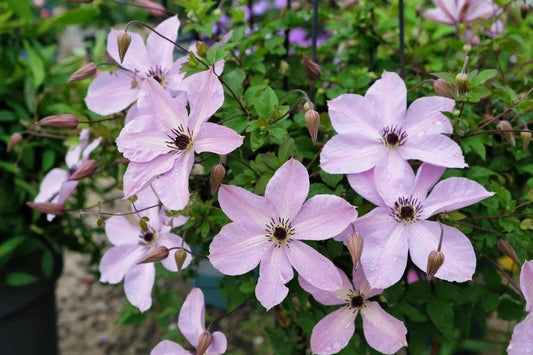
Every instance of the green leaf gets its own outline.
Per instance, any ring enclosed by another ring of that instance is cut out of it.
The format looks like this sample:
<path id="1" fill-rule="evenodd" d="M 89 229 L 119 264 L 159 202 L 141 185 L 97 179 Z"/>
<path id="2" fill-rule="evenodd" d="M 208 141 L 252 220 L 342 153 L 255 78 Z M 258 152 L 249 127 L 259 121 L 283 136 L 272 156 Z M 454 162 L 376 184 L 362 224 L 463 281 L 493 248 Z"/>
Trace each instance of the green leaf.
<path id="1" fill-rule="evenodd" d="M 284 140 L 282 144 L 279 146 L 278 153 L 278 157 L 280 164 L 282 164 L 286 162 L 292 155 L 293 157 L 295 147 L 293 138 L 289 138 L 285 140 Z"/>
<path id="2" fill-rule="evenodd" d="M 426 322 L 427 318 L 425 314 L 421 311 L 410 304 L 404 303 L 400 303 L 395 306 L 395 309 L 399 310 L 401 313 L 411 320 L 415 322 Z"/>
<path id="3" fill-rule="evenodd" d="M 429 317 L 432 322 L 441 333 L 449 340 L 453 339 L 454 331 L 454 312 L 452 304 L 439 298 L 434 297 L 429 300 L 427 307 L 427 312 Z"/>
<path id="4" fill-rule="evenodd" d="M 473 86 L 477 86 L 482 84 L 486 82 L 487 80 L 491 79 L 496 76 L 498 70 L 494 69 L 488 69 L 482 71 L 472 79 L 471 83 Z"/>
<path id="5" fill-rule="evenodd" d="M 48 171 L 54 164 L 55 158 L 55 154 L 54 150 L 50 149 L 46 149 L 43 153 L 43 155 L 41 165 L 41 170 L 44 171 Z"/>
<path id="6" fill-rule="evenodd" d="M 483 306 L 486 312 L 491 312 L 495 310 L 497 308 L 500 301 L 500 296 L 497 294 L 490 292 L 491 293 L 486 293 L 482 299 Z"/>
<path id="7" fill-rule="evenodd" d="M 42 59 L 38 54 L 30 45 L 27 41 L 23 41 L 25 49 L 28 54 L 29 63 L 29 67 L 32 74 L 34 86 L 36 88 L 40 86 L 43 82 L 45 77 L 45 68 L 44 63 Z"/>
<path id="8" fill-rule="evenodd" d="M 44 250 L 42 257 L 41 264 L 42 269 L 45 276 L 45 277 L 50 278 L 52 277 L 53 268 L 54 264 L 53 255 L 51 251 L 49 250 Z"/>
<path id="9" fill-rule="evenodd" d="M 533 230 L 533 220 L 528 218 L 526 218 L 520 222 L 520 228 L 523 230 Z"/>
<path id="10" fill-rule="evenodd" d="M 516 107 L 519 112 L 528 112 L 533 110 L 533 100 L 527 100 L 520 102 Z"/>
<path id="11" fill-rule="evenodd" d="M 7 4 L 9 9 L 13 10 L 21 19 L 26 20 L 31 20 L 32 16 L 31 9 L 29 5 L 29 1 L 13 0 L 7 0 Z"/>
<path id="12" fill-rule="evenodd" d="M 511 321 L 516 320 L 522 318 L 524 311 L 524 305 L 516 302 L 508 298 L 503 298 L 500 303 L 498 307 L 498 317 L 504 320 Z"/>
<path id="13" fill-rule="evenodd" d="M 340 174 L 331 174 L 327 173 L 322 170 L 321 169 L 319 173 L 321 177 L 323 182 L 324 182 L 328 185 L 334 189 L 337 185 L 342 179 L 344 175 Z"/>
<path id="14" fill-rule="evenodd" d="M 268 137 L 267 132 L 263 132 L 259 129 L 252 131 L 250 143 L 251 141 L 251 147 L 252 151 L 255 151 L 261 147 L 266 141 Z"/>
<path id="15" fill-rule="evenodd" d="M 8 239 L 4 242 L 0 244 L 0 269 L 6 264 L 15 249 L 24 242 L 27 238 L 26 236 L 15 236 L 17 237 L 10 238 Z"/>
<path id="16" fill-rule="evenodd" d="M 224 80 L 226 83 L 239 98 L 242 95 L 243 91 L 243 83 L 246 77 L 246 76 L 245 72 L 241 69 L 238 68 L 233 70 L 228 73 L 224 73 Z"/>
<path id="17" fill-rule="evenodd" d="M 28 273 L 22 272 L 17 272 L 13 271 L 6 274 L 5 279 L 5 284 L 9 286 L 22 286 L 27 285 L 33 283 L 37 281 L 37 278 L 33 275 Z"/>
<path id="18" fill-rule="evenodd" d="M 485 145 L 483 141 L 483 138 L 479 136 L 470 136 L 472 137 L 468 137 L 461 139 L 460 143 L 467 154 L 470 149 L 471 149 L 479 155 L 482 159 L 482 160 L 486 160 L 486 150 Z"/>
<path id="19" fill-rule="evenodd" d="M 117 325 L 130 325 L 134 326 L 141 325 L 145 321 L 147 317 L 147 313 L 141 313 L 138 308 L 128 304 L 121 309 L 121 313 L 120 317 L 117 322 Z"/>
<path id="20" fill-rule="evenodd" d="M 435 73 L 431 73 L 431 75 L 432 75 L 445 80 L 453 84 L 455 83 L 455 75 L 450 73 L 444 72 L 439 72 Z"/>

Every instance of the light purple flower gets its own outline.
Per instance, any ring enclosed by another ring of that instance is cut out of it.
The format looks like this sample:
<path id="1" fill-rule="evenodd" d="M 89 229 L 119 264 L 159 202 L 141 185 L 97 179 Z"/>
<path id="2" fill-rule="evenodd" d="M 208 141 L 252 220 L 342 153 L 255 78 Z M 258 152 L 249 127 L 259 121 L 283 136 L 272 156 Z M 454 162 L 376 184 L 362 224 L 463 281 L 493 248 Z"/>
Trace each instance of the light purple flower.
<path id="1" fill-rule="evenodd" d="M 136 264 L 139 260 L 161 245 L 169 248 L 183 248 L 190 250 L 189 246 L 177 235 L 170 232 L 171 228 L 170 224 L 171 218 L 167 217 L 164 210 L 157 207 L 142 210 L 148 207 L 158 205 L 159 201 L 151 188 L 148 187 L 138 193 L 134 208 L 139 212 L 134 214 L 137 222 L 134 226 L 125 216 L 114 216 L 108 219 L 105 224 L 105 231 L 108 238 L 114 246 L 105 253 L 100 262 L 99 269 L 101 274 L 100 281 L 114 284 L 118 283 L 124 279 L 124 288 L 126 296 L 131 304 L 139 308 L 142 313 L 151 307 L 151 292 L 155 278 L 155 263 Z M 161 262 L 166 269 L 177 272 L 177 266 L 175 262 L 174 255 L 177 249 L 169 251 L 169 256 Z M 176 227 L 185 223 L 187 219 L 179 216 L 172 221 L 172 226 Z M 148 217 L 147 230 L 143 230 L 138 222 L 141 217 Z M 192 259 L 188 252 L 183 267 L 187 267 Z"/>
<path id="2" fill-rule="evenodd" d="M 526 311 L 529 313 L 524 320 L 515 326 L 510 343 L 507 349 L 508 355 L 528 355 L 533 354 L 533 261 L 527 261 L 523 264 L 520 276 L 520 286 L 526 302 Z"/>
<path id="3" fill-rule="evenodd" d="M 409 167 L 407 160 L 414 159 L 445 167 L 462 168 L 466 166 L 461 149 L 458 144 L 444 134 L 452 134 L 452 126 L 448 118 L 440 112 L 451 112 L 454 107 L 454 100 L 442 97 L 425 97 L 417 99 L 407 108 L 406 96 L 407 92 L 403 81 L 396 73 L 384 72 L 381 79 L 377 80 L 368 90 L 365 96 L 346 94 L 328 102 L 330 119 L 338 134 L 326 143 L 321 153 L 321 166 L 324 171 L 335 174 L 347 174 L 367 171 L 375 167 L 374 173 L 378 179 L 387 180 L 393 179 L 397 171 L 403 171 Z"/>
<path id="4" fill-rule="evenodd" d="M 142 82 L 147 78 L 152 78 L 156 80 L 167 89 L 173 91 L 186 90 L 182 85 L 184 74 L 180 72 L 182 64 L 188 57 L 175 61 L 173 57 L 174 45 L 170 42 L 151 32 L 147 39 L 146 45 L 139 34 L 127 31 L 131 36 L 131 42 L 122 63 L 119 58 L 117 40 L 119 31 L 111 30 L 107 39 L 107 50 L 110 56 L 125 69 L 102 73 L 90 84 L 85 101 L 89 109 L 101 115 L 107 115 L 121 111 L 137 100 Z M 177 17 L 172 16 L 161 23 L 154 29 L 174 42 L 176 38 L 180 23 Z"/>
<path id="5" fill-rule="evenodd" d="M 187 297 L 181 308 L 178 320 L 178 326 L 185 338 L 197 349 L 200 335 L 206 331 L 205 324 L 205 313 L 204 297 L 202 291 L 198 288 L 193 288 Z M 151 351 L 150 355 L 189 355 L 195 353 L 186 350 L 178 344 L 168 340 L 163 340 Z M 217 331 L 212 334 L 212 343 L 204 354 L 211 355 L 223 354 L 226 350 L 227 346 L 227 339 L 223 333 Z"/>
<path id="6" fill-rule="evenodd" d="M 48 172 L 41 183 L 38 195 L 35 197 L 34 202 L 50 202 L 63 204 L 66 200 L 74 191 L 78 184 L 78 180 L 69 180 L 69 177 L 81 166 L 83 162 L 87 161 L 93 150 L 97 148 L 101 141 L 100 137 L 89 143 L 89 129 L 82 129 L 80 133 L 79 144 L 73 148 L 69 149 L 66 155 L 65 161 L 69 171 L 58 168 L 53 169 Z M 47 220 L 52 221 L 56 216 L 52 214 L 47 214 Z"/>
<path id="7" fill-rule="evenodd" d="M 496 15 L 501 9 L 491 1 L 479 0 L 434 0 L 434 4 L 438 7 L 427 11 L 422 15 L 426 18 L 439 23 L 450 25 L 456 25 L 462 23 L 470 24 L 477 19 L 482 18 L 488 19 Z"/>
<path id="8" fill-rule="evenodd" d="M 185 207 L 189 199 L 188 181 L 194 160 L 194 153 L 211 152 L 218 154 L 227 154 L 241 145 L 244 138 L 233 130 L 224 126 L 206 122 L 218 109 L 222 105 L 224 98 L 223 88 L 214 72 L 214 68 L 191 75 L 188 90 L 190 113 L 187 112 L 185 105 L 175 100 L 154 79 L 149 78 L 144 81 L 139 97 L 137 108 L 139 115 L 146 118 L 137 117 L 125 125 L 116 141 L 118 148 L 130 162 L 124 177 L 124 194 L 125 198 L 133 195 L 150 183 L 163 204 L 170 209 L 179 210 Z M 215 64 L 216 72 L 222 72 L 223 62 Z"/>
<path id="9" fill-rule="evenodd" d="M 378 206 L 368 213 L 354 222 L 355 230 L 364 237 L 364 245 L 361 261 L 365 274 L 372 287 L 383 288 L 391 286 L 400 279 L 406 267 L 408 251 L 414 264 L 422 270 L 426 271 L 428 256 L 431 251 L 438 248 L 442 225 L 443 232 L 442 251 L 445 256 L 445 261 L 434 277 L 450 281 L 463 282 L 471 279 L 475 270 L 476 260 L 473 248 L 468 238 L 458 229 L 426 219 L 443 212 L 452 211 L 478 202 L 493 195 L 478 183 L 468 179 L 459 177 L 451 177 L 436 184 L 446 169 L 425 163 L 419 167 L 416 177 L 409 165 L 404 171 L 396 171 L 397 179 L 387 181 L 377 179 L 372 170 L 364 173 L 348 175 L 348 180 L 353 189 L 363 197 Z"/>
<path id="10" fill-rule="evenodd" d="M 337 305 L 344 304 L 343 307 L 329 314 L 317 323 L 311 333 L 311 348 L 314 354 L 333 354 L 338 352 L 346 346 L 354 334 L 355 328 L 354 320 L 359 312 L 363 319 L 363 330 L 366 341 L 374 349 L 386 354 L 396 353 L 399 349 L 407 345 L 406 336 L 407 330 L 403 323 L 383 310 L 378 302 L 367 300 L 374 296 L 381 294 L 384 290 L 371 288 L 361 269 L 353 272 L 353 286 L 343 271 L 338 269 L 343 281 L 343 287 L 335 292 L 320 290 L 299 277 L 299 281 L 302 288 L 311 294 L 319 302 L 325 305 Z"/>
<path id="11" fill-rule="evenodd" d="M 293 278 L 293 268 L 313 286 L 332 291 L 341 288 L 341 279 L 334 265 L 326 258 L 303 242 L 301 240 L 322 240 L 330 238 L 341 232 L 357 215 L 355 209 L 342 198 L 331 195 L 316 195 L 305 202 L 309 189 L 309 178 L 306 168 L 298 161 L 291 159 L 278 169 L 267 185 L 264 197 L 256 195 L 240 187 L 224 185 L 219 188 L 219 202 L 223 211 L 233 222 L 225 225 L 210 245 L 210 261 L 216 269 L 227 275 L 238 275 L 246 273 L 260 264 L 259 277 L 255 292 L 258 299 L 265 308 L 269 309 L 283 301 L 289 292 L 285 284 Z"/>

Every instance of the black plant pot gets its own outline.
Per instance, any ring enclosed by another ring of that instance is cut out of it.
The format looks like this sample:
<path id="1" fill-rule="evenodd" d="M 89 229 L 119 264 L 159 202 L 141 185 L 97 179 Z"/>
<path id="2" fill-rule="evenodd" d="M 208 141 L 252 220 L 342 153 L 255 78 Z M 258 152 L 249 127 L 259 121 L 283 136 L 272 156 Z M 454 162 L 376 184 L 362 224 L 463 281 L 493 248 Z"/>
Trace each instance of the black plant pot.
<path id="1" fill-rule="evenodd" d="M 62 255 L 57 255 L 55 262 L 53 277 L 49 279 L 45 279 L 26 286 L 16 287 L 9 287 L 0 285 L 0 354 L 5 355 L 58 355 L 57 322 L 55 292 L 56 281 L 62 271 Z"/>

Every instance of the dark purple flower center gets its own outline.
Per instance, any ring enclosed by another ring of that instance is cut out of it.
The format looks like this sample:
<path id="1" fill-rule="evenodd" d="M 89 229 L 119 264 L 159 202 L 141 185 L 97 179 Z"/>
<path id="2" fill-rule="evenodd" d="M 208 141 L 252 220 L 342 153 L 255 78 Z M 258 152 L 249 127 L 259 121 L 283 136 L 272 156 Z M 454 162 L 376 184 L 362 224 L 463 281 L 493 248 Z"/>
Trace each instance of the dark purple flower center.
<path id="1" fill-rule="evenodd" d="M 187 151 L 191 148 L 192 144 L 192 140 L 191 138 L 192 134 L 188 129 L 187 132 L 180 126 L 179 128 L 171 130 L 171 135 L 168 135 L 170 141 L 166 141 L 168 147 L 174 152 L 179 153 Z"/>
<path id="2" fill-rule="evenodd" d="M 277 222 L 272 218 L 266 227 L 265 231 L 267 232 L 266 236 L 270 241 L 274 241 L 279 248 L 283 244 L 290 244 L 291 240 L 291 236 L 294 234 L 294 230 L 289 220 L 287 219 L 278 218 Z"/>
<path id="3" fill-rule="evenodd" d="M 401 129 L 401 128 L 393 126 L 387 126 L 382 129 L 380 133 L 381 137 L 380 141 L 386 146 L 390 148 L 395 148 L 402 145 L 406 142 L 407 136 L 406 132 Z"/>
<path id="4" fill-rule="evenodd" d="M 408 198 L 400 197 L 394 204 L 394 206 L 390 208 L 391 214 L 395 221 L 399 223 L 409 224 L 415 222 L 417 218 L 418 218 L 422 211 L 422 206 L 418 199 L 412 197 Z"/>
<path id="5" fill-rule="evenodd" d="M 142 237 L 143 238 L 145 242 L 149 243 L 153 241 L 154 239 L 154 233 L 150 232 L 146 232 Z"/>
<path id="6" fill-rule="evenodd" d="M 159 65 L 156 67 L 149 70 L 148 71 L 146 75 L 147 77 L 151 77 L 155 79 L 161 86 L 164 86 L 165 84 L 165 74 Z"/>
<path id="7" fill-rule="evenodd" d="M 359 292 L 353 291 L 355 290 L 350 290 L 347 296 L 346 300 L 347 304 L 346 304 L 348 308 L 354 311 L 356 311 L 364 307 L 366 302 L 366 300 L 364 296 Z"/>

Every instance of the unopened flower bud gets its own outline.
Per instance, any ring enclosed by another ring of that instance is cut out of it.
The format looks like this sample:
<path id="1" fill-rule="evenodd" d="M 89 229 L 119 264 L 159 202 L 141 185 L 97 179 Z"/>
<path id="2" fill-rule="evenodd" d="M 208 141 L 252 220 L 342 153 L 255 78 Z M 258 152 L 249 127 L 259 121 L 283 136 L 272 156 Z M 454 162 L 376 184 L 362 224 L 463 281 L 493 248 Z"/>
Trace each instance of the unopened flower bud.
<path id="1" fill-rule="evenodd" d="M 164 6 L 156 2 L 148 0 L 139 0 L 139 4 L 143 6 L 151 12 L 154 16 L 159 17 L 165 17 L 167 12 Z"/>
<path id="2" fill-rule="evenodd" d="M 354 271 L 358 269 L 360 259 L 362 254 L 363 246 L 364 241 L 362 235 L 356 232 L 353 232 L 348 235 L 346 242 L 347 248 L 349 249 L 352 259 Z"/>
<path id="3" fill-rule="evenodd" d="M 516 143 L 513 131 L 509 131 L 513 129 L 513 128 L 510 122 L 506 120 L 501 120 L 497 125 L 497 129 L 501 131 L 502 137 L 506 140 L 514 147 Z"/>
<path id="4" fill-rule="evenodd" d="M 438 78 L 434 83 L 434 91 L 438 96 L 447 97 L 445 98 L 455 99 L 455 91 L 452 85 L 447 81 L 441 78 Z"/>
<path id="5" fill-rule="evenodd" d="M 178 249 L 175 254 L 174 256 L 178 271 L 178 272 L 181 271 L 182 268 L 184 263 L 187 256 L 187 252 L 186 251 L 182 249 Z"/>
<path id="6" fill-rule="evenodd" d="M 302 59 L 302 63 L 305 74 L 309 80 L 314 81 L 320 78 L 321 74 L 322 74 L 320 65 L 316 63 L 313 59 L 303 54 Z"/>
<path id="7" fill-rule="evenodd" d="M 315 142 L 317 138 L 320 120 L 320 116 L 318 112 L 314 110 L 310 110 L 305 113 L 305 123 L 309 133 L 313 142 Z"/>
<path id="8" fill-rule="evenodd" d="M 71 76 L 68 80 L 68 82 L 80 81 L 81 80 L 93 77 L 96 75 L 97 69 L 96 65 L 94 63 L 90 62 L 91 63 L 86 64 L 79 69 L 71 75 Z"/>
<path id="9" fill-rule="evenodd" d="M 520 133 L 520 137 L 522 142 L 523 149 L 524 151 L 528 149 L 529 144 L 532 138 L 532 133 L 528 131 L 524 131 Z"/>
<path id="10" fill-rule="evenodd" d="M 80 167 L 79 167 L 70 175 L 69 180 L 77 180 L 93 175 L 97 168 L 98 163 L 94 160 L 90 159 L 83 162 Z"/>
<path id="11" fill-rule="evenodd" d="M 48 202 L 26 202 L 26 205 L 31 208 L 39 212 L 56 215 L 60 215 L 64 213 L 64 208 L 63 204 L 54 203 Z"/>
<path id="12" fill-rule="evenodd" d="M 427 266 L 427 271 L 426 269 L 427 277 L 428 281 L 430 281 L 438 271 L 443 264 L 445 259 L 445 258 L 444 254 L 440 251 L 435 250 L 431 251 L 428 257 Z"/>
<path id="13" fill-rule="evenodd" d="M 63 114 L 59 115 L 54 115 L 43 118 L 37 122 L 38 125 L 43 126 L 51 126 L 61 128 L 65 128 L 70 129 L 77 128 L 79 121 L 77 117 L 71 114 Z"/>
<path id="14" fill-rule="evenodd" d="M 163 246 L 159 246 L 153 250 L 137 262 L 137 264 L 150 263 L 159 261 L 163 260 L 167 258 L 169 254 L 169 251 L 167 247 Z"/>
<path id="15" fill-rule="evenodd" d="M 22 140 L 23 138 L 21 134 L 17 132 L 14 132 L 10 137 L 7 146 L 7 151 L 10 152 L 15 145 L 19 144 Z"/>
<path id="16" fill-rule="evenodd" d="M 466 73 L 458 73 L 456 77 L 456 86 L 458 94 L 460 95 L 466 92 L 469 81 L 468 76 Z"/>
<path id="17" fill-rule="evenodd" d="M 217 164 L 211 168 L 209 181 L 210 185 L 210 191 L 211 195 L 214 195 L 221 183 L 226 173 L 226 170 L 223 165 L 219 164 Z"/>
<path id="18" fill-rule="evenodd" d="M 528 14 L 530 9 L 530 5 L 528 3 L 524 2 L 523 2 L 520 8 L 520 13 L 522 18 L 524 19 L 526 18 Z"/>
<path id="19" fill-rule="evenodd" d="M 289 65 L 287 61 L 283 60 L 281 60 L 279 64 L 279 69 L 281 74 L 285 74 L 288 69 L 289 69 Z"/>
<path id="20" fill-rule="evenodd" d="M 212 336 L 209 332 L 205 331 L 200 335 L 200 336 L 198 340 L 198 346 L 195 355 L 204 355 L 211 344 L 212 340 Z"/>
<path id="21" fill-rule="evenodd" d="M 499 239 L 497 243 L 497 245 L 500 251 L 505 255 L 512 259 L 515 264 L 519 265 L 521 264 L 517 254 L 513 247 L 509 241 L 505 239 Z"/>
<path id="22" fill-rule="evenodd" d="M 124 57 L 128 49 L 131 42 L 131 36 L 126 32 L 122 32 L 118 35 L 117 39 L 118 53 L 119 53 L 120 63 L 122 63 L 124 59 Z"/>
<path id="23" fill-rule="evenodd" d="M 206 58 L 208 50 L 208 48 L 205 42 L 199 41 L 197 41 L 196 44 L 196 52 L 198 56 L 202 58 Z"/>

